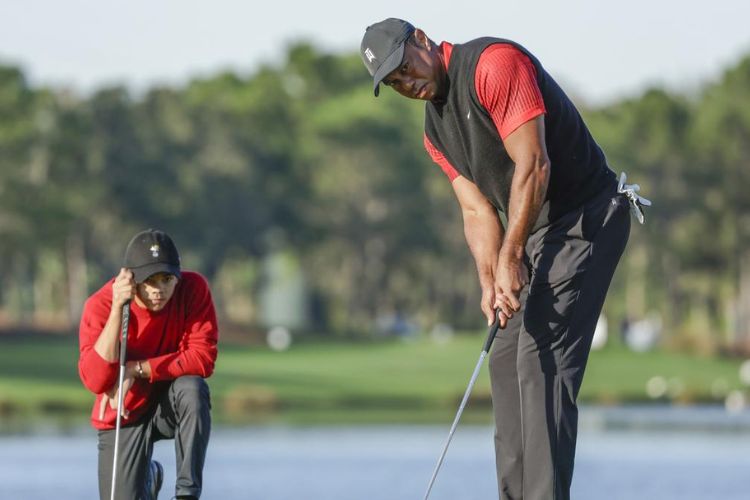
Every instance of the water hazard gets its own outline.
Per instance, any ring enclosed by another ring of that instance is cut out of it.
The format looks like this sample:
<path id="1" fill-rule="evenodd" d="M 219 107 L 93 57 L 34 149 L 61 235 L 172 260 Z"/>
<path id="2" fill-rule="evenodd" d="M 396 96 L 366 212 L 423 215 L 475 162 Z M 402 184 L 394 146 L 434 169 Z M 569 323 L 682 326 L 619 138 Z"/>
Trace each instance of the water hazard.
<path id="1" fill-rule="evenodd" d="M 214 429 L 205 474 L 204 498 L 227 500 L 289 500 L 294 499 L 331 500 L 376 500 L 421 499 L 450 424 L 443 426 L 367 426 L 299 427 L 270 426 Z M 582 409 L 581 424 L 573 491 L 576 500 L 667 500 L 750 499 L 747 475 L 750 465 L 750 414 L 729 416 L 721 409 Z M 96 439 L 94 431 L 85 428 L 64 436 L 53 433 L 0 437 L 0 499 L 58 498 L 84 500 L 97 498 L 96 473 Z M 491 428 L 487 426 L 459 426 L 431 496 L 433 500 L 471 500 L 496 498 Z M 165 464 L 166 476 L 161 498 L 173 495 L 174 463 L 171 442 L 159 442 L 154 456 Z"/>

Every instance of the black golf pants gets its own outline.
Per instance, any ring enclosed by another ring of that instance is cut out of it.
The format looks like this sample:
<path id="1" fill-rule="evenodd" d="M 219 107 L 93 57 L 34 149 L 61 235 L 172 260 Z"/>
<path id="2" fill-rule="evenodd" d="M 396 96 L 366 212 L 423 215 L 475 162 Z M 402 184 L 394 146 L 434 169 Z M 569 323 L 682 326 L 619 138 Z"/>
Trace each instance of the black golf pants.
<path id="1" fill-rule="evenodd" d="M 530 236 L 526 250 L 530 265 L 530 284 L 522 291 L 522 310 L 512 318 L 506 328 L 498 332 L 490 358 L 490 371 L 495 422 L 495 446 L 499 495 L 501 500 L 569 500 L 573 472 L 577 427 L 577 399 L 589 353 L 594 330 L 613 274 L 627 242 L 630 229 L 628 200 L 613 189 L 577 210 L 569 213 Z"/>
<path id="2" fill-rule="evenodd" d="M 115 499 L 120 500 L 151 500 L 151 494 L 147 490 L 149 469 L 154 442 L 164 439 L 174 439 L 177 473 L 175 495 L 189 495 L 200 497 L 202 486 L 202 474 L 211 426 L 209 388 L 204 379 L 197 376 L 184 376 L 176 379 L 163 392 L 153 410 L 134 425 L 121 427 L 119 449 Z M 98 432 L 98 470 L 100 499 L 110 500 L 115 430 L 104 430 Z"/>

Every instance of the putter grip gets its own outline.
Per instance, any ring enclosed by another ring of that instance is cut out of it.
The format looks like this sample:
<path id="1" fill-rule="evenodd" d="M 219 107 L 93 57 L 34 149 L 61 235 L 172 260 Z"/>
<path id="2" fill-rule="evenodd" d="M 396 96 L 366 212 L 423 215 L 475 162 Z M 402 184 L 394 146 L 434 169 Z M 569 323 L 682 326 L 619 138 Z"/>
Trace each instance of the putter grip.
<path id="1" fill-rule="evenodd" d="M 499 318 L 497 314 L 496 314 L 494 323 L 490 326 L 489 333 L 483 348 L 483 352 L 488 353 L 494 340 L 499 328 Z"/>
<path id="2" fill-rule="evenodd" d="M 122 307 L 122 321 L 120 349 L 120 365 L 123 366 L 126 364 L 126 357 L 127 341 L 129 324 L 130 304 L 129 299 Z"/>

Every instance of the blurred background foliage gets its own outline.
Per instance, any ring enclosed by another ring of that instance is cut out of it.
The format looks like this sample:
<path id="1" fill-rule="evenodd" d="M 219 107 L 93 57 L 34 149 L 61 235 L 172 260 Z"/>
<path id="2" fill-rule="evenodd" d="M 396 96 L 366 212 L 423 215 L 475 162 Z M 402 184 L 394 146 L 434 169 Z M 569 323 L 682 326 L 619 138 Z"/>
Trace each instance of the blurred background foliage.
<path id="1" fill-rule="evenodd" d="M 184 87 L 157 87 L 140 96 L 115 86 L 84 97 L 62 89 L 32 87 L 19 67 L 0 67 L 0 328 L 70 331 L 76 327 L 84 299 L 118 271 L 126 243 L 136 231 L 153 226 L 170 232 L 182 252 L 184 266 L 204 273 L 210 281 L 225 332 L 240 338 L 276 325 L 329 336 L 368 336 L 378 331 L 429 330 L 442 323 L 461 330 L 482 325 L 474 264 L 464 242 L 460 214 L 449 183 L 422 148 L 422 106 L 387 91 L 373 99 L 370 80 L 357 55 L 330 55 L 302 42 L 290 47 L 282 65 L 260 67 L 251 76 L 225 73 L 187 83 Z M 645 226 L 633 226 L 629 247 L 613 283 L 605 311 L 612 327 L 658 313 L 667 347 L 713 353 L 750 348 L 750 55 L 693 95 L 678 95 L 657 89 L 596 109 L 577 103 L 615 172 L 625 171 L 654 203 Z"/>

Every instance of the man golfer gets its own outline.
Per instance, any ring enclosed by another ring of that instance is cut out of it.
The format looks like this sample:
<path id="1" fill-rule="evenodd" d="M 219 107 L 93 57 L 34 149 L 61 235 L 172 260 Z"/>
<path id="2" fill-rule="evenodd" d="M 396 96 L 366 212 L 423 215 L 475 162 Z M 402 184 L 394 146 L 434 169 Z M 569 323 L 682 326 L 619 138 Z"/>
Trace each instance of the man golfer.
<path id="1" fill-rule="evenodd" d="M 209 389 L 204 379 L 212 375 L 217 354 L 218 329 L 212 297 L 206 280 L 196 272 L 181 271 L 178 252 L 171 238 L 162 231 L 148 230 L 135 234 L 126 249 L 123 269 L 86 301 L 80 325 L 80 346 L 79 373 L 84 385 L 97 395 L 90 422 L 98 431 L 98 470 L 100 499 L 110 499 L 117 406 L 120 337 L 123 306 L 131 300 L 125 376 L 122 389 L 125 393 L 120 434 L 115 498 L 122 500 L 156 500 L 163 478 L 163 469 L 159 463 L 151 460 L 154 441 L 174 438 L 177 474 L 175 494 L 177 499 L 197 499 L 201 496 L 202 474 L 211 425 Z"/>
<path id="2" fill-rule="evenodd" d="M 482 293 L 481 308 L 490 324 L 498 317 L 505 331 L 498 335 L 489 362 L 496 427 L 495 438 L 496 460 L 500 498 L 510 500 L 569 499 L 572 478 L 577 426 L 577 399 L 597 319 L 613 274 L 630 234 L 629 198 L 634 211 L 641 215 L 635 186 L 618 188 L 618 181 L 571 101 L 533 55 L 515 42 L 494 38 L 479 38 L 463 44 L 437 43 L 406 21 L 390 18 L 368 27 L 361 42 L 361 56 L 373 79 L 375 96 L 382 82 L 407 98 L 426 100 L 424 144 L 429 154 L 450 179 L 462 211 L 466 240 L 476 263 Z"/>

